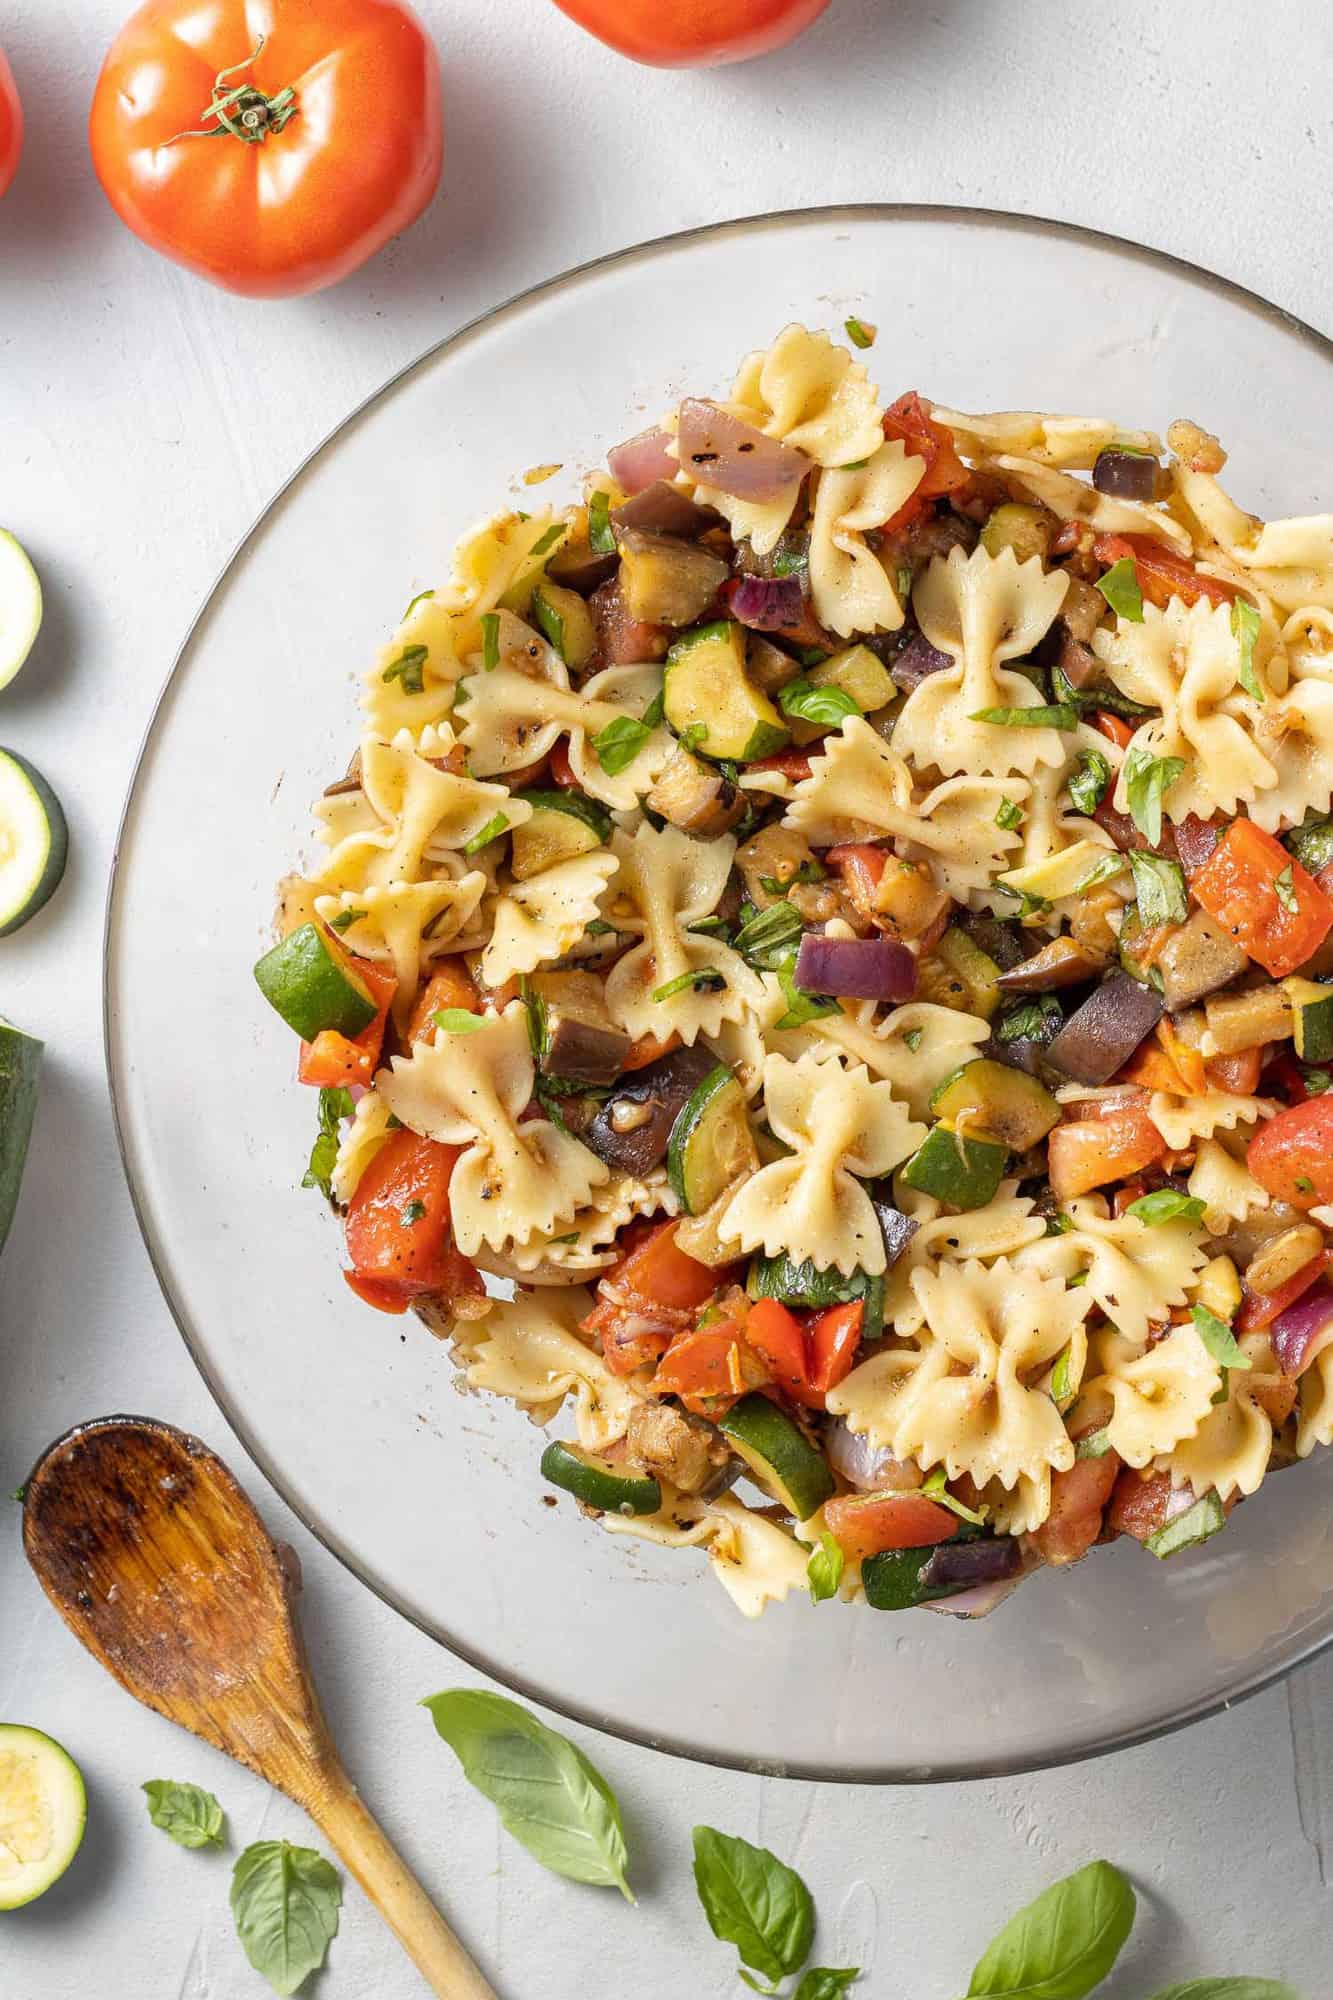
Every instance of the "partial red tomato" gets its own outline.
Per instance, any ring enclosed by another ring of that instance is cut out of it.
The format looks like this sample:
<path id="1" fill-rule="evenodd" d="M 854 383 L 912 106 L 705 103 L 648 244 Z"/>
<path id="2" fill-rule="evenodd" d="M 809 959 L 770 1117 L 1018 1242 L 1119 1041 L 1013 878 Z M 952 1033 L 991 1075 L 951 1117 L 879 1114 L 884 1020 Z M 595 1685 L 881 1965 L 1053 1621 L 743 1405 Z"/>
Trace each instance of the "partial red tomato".
<path id="1" fill-rule="evenodd" d="M 13 180 L 18 167 L 23 144 L 24 124 L 22 107 L 14 77 L 4 51 L 0 47 L 0 198 L 6 193 Z"/>
<path id="2" fill-rule="evenodd" d="M 887 1550 L 923 1547 L 953 1539 L 960 1525 L 958 1516 L 917 1492 L 841 1495 L 827 1502 L 823 1513 L 828 1529 L 849 1559 L 862 1559 Z"/>
<path id="3" fill-rule="evenodd" d="M 418 218 L 436 191 L 444 152 L 440 78 L 435 46 L 405 0 L 147 0 L 114 41 L 96 86 L 90 118 L 91 155 L 104 192 L 124 222 L 151 247 L 226 289 L 255 297 L 296 296 L 339 282 Z"/>
<path id="4" fill-rule="evenodd" d="M 1260 1127 L 1247 1148 L 1247 1165 L 1252 1176 L 1275 1198 L 1304 1211 L 1333 1200 L 1333 1092 L 1288 1108 Z"/>
<path id="5" fill-rule="evenodd" d="M 1190 606 L 1203 599 L 1213 604 L 1230 604 L 1238 594 L 1235 588 L 1197 570 L 1194 565 L 1164 547 L 1150 536 L 1102 534 L 1093 541 L 1093 553 L 1098 561 L 1110 566 L 1127 557 L 1133 560 L 1141 593 L 1145 600 L 1164 609 L 1175 596 Z"/>
<path id="6" fill-rule="evenodd" d="M 572 20 L 619 52 L 645 64 L 666 67 L 710 66 L 745 60 L 785 45 L 805 30 L 824 10 L 829 0 L 555 0 Z"/>
<path id="7" fill-rule="evenodd" d="M 441 1291 L 453 1273 L 448 1184 L 461 1149 L 442 1145 L 404 1128 L 393 1132 L 368 1164 L 351 1199 L 346 1220 L 346 1245 L 357 1277 L 390 1286 L 404 1296 Z"/>
<path id="8" fill-rule="evenodd" d="M 1273 836 L 1243 817 L 1232 822 L 1206 862 L 1190 878 L 1192 896 L 1237 940 L 1241 948 L 1276 979 L 1292 973 L 1318 949 L 1333 926 L 1333 900 Z"/>
<path id="9" fill-rule="evenodd" d="M 1165 1141 L 1150 1118 L 1142 1100 L 1112 1101 L 1108 1110 L 1086 1119 L 1066 1119 L 1051 1132 L 1048 1139 L 1048 1175 L 1057 1200 L 1066 1200 L 1136 1173 L 1162 1159 L 1168 1149 Z"/>

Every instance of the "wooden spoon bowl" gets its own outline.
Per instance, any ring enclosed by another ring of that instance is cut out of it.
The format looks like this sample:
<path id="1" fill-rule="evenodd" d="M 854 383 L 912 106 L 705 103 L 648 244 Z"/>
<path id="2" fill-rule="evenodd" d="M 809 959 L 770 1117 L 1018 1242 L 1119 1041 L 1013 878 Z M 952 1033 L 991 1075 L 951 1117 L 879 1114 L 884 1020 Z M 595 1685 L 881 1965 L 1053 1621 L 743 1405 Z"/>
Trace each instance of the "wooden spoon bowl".
<path id="1" fill-rule="evenodd" d="M 494 1993 L 359 1798 L 337 1756 L 311 1677 L 294 1607 L 300 1584 L 295 1554 L 277 1545 L 229 1468 L 199 1440 L 164 1423 L 136 1417 L 108 1417 L 77 1427 L 47 1449 L 26 1485 L 23 1520 L 24 1549 L 41 1585 L 73 1633 L 135 1698 L 246 1766 L 304 1807 L 380 1910 L 436 1994 L 447 2000 L 496 2000 Z"/>

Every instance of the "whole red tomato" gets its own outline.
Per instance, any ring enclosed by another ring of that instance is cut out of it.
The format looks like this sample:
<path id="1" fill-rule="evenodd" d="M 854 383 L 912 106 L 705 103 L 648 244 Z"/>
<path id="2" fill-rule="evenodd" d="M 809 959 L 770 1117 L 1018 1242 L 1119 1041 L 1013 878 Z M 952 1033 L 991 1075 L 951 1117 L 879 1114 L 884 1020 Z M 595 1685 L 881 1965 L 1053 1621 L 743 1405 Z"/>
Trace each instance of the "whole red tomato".
<path id="1" fill-rule="evenodd" d="M 2 48 L 0 48 L 0 198 L 7 192 L 17 170 L 22 149 L 24 124 L 22 108 L 12 71 Z"/>
<path id="2" fill-rule="evenodd" d="M 418 218 L 437 188 L 444 149 L 437 51 L 404 0 L 148 0 L 122 29 L 107 57 L 92 100 L 90 139 L 94 165 L 106 195 L 123 220 L 151 247 L 227 289 L 258 298 L 300 295 L 337 283 Z"/>
<path id="3" fill-rule="evenodd" d="M 744 60 L 783 46 L 804 31 L 824 10 L 829 0 L 555 0 L 562 10 L 580 25 L 618 51 L 640 62 L 664 67 L 707 66 Z"/>

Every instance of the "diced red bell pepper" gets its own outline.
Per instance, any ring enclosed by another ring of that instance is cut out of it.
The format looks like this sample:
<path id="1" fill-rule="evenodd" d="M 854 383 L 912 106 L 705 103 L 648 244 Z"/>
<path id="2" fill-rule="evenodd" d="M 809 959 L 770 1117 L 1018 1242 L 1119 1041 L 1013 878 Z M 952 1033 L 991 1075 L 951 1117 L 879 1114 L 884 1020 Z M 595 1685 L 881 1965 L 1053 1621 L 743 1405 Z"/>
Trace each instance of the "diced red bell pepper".
<path id="1" fill-rule="evenodd" d="M 777 1299 L 764 1298 L 754 1302 L 747 1315 L 744 1332 L 746 1341 L 767 1365 L 774 1383 L 784 1394 L 797 1401 L 805 1401 L 810 1387 L 806 1329 L 801 1319 Z"/>
<path id="2" fill-rule="evenodd" d="M 451 957 L 441 961 L 421 991 L 414 1006 L 407 1037 L 409 1044 L 432 1040 L 436 1032 L 435 1013 L 447 1009 L 457 1009 L 472 1013 L 481 1013 L 481 1004 L 477 989 L 461 957 Z"/>
<path id="3" fill-rule="evenodd" d="M 1093 543 L 1093 555 L 1108 568 L 1127 557 L 1134 562 L 1141 594 L 1145 600 L 1163 609 L 1174 596 L 1190 606 L 1204 598 L 1215 605 L 1232 603 L 1238 594 L 1234 587 L 1201 573 L 1191 563 L 1167 549 L 1149 535 L 1097 535 Z"/>
<path id="4" fill-rule="evenodd" d="M 799 749 L 788 749 L 772 753 L 747 765 L 747 770 L 758 771 L 772 771 L 780 774 L 793 783 L 803 782 L 811 776 L 811 758 L 821 753 L 823 737 Z"/>
<path id="5" fill-rule="evenodd" d="M 901 439 L 908 454 L 925 460 L 925 472 L 913 493 L 884 526 L 882 533 L 890 536 L 920 516 L 931 499 L 965 490 L 972 477 L 959 457 L 951 433 L 931 416 L 930 407 L 916 391 L 906 392 L 884 413 L 883 429 L 886 440 Z"/>
<path id="6" fill-rule="evenodd" d="M 550 774 L 556 786 L 562 789 L 572 789 L 577 788 L 578 783 L 569 760 L 567 741 L 562 737 L 556 744 L 550 754 Z"/>
<path id="7" fill-rule="evenodd" d="M 860 1299 L 827 1308 L 815 1316 L 807 1329 L 810 1385 L 822 1408 L 826 1393 L 844 1380 L 852 1370 L 861 1340 L 865 1306 Z"/>
<path id="8" fill-rule="evenodd" d="M 388 1013 L 397 990 L 397 977 L 367 959 L 349 956 L 349 962 L 377 1005 L 376 1018 L 354 1039 L 332 1030 L 324 1030 L 311 1043 L 301 1042 L 298 1066 L 298 1081 L 323 1088 L 369 1085 L 379 1064 Z"/>
<path id="9" fill-rule="evenodd" d="M 1124 1179 L 1161 1160 L 1168 1150 L 1166 1141 L 1151 1120 L 1144 1102 L 1120 1103 L 1113 1101 L 1099 1115 L 1061 1122 L 1048 1137 L 1048 1173 L 1052 1189 L 1058 1200 L 1067 1200 L 1113 1181 Z"/>
<path id="10" fill-rule="evenodd" d="M 841 1495 L 826 1502 L 823 1516 L 830 1532 L 848 1558 L 859 1561 L 883 1551 L 936 1545 L 954 1538 L 961 1522 L 954 1513 L 917 1492 Z"/>
<path id="11" fill-rule="evenodd" d="M 1092 712 L 1090 719 L 1093 726 L 1109 740 L 1122 749 L 1128 748 L 1135 732 L 1124 719 L 1107 710 L 1097 709 Z"/>
<path id="12" fill-rule="evenodd" d="M 1271 1292 L 1254 1292 L 1242 1281 L 1244 1297 L 1235 1322 L 1237 1332 L 1246 1333 L 1262 1330 L 1270 1325 L 1318 1281 L 1333 1260 L 1333 1253 L 1326 1249 L 1320 1252 L 1283 1285 Z"/>
<path id="13" fill-rule="evenodd" d="M 644 1314 L 632 1311 L 623 1304 L 610 1299 L 602 1299 L 580 1324 L 584 1332 L 600 1340 L 604 1360 L 613 1373 L 624 1377 L 657 1362 L 670 1344 L 673 1334 L 673 1328 L 656 1324 Z"/>
<path id="14" fill-rule="evenodd" d="M 449 1181 L 462 1148 L 440 1145 L 405 1128 L 392 1132 L 365 1169 L 350 1202 L 346 1220 L 346 1245 L 357 1277 L 395 1288 L 404 1297 L 446 1291 L 466 1280 L 459 1264 L 475 1277 L 468 1260 L 456 1258 L 450 1231 Z M 466 1281 L 464 1289 L 477 1290 L 479 1286 Z"/>
<path id="15" fill-rule="evenodd" d="M 658 1366 L 651 1385 L 654 1393 L 679 1396 L 688 1408 L 700 1414 L 712 1414 L 755 1389 L 765 1386 L 770 1378 L 764 1363 L 744 1340 L 740 1326 L 735 1321 L 720 1321 L 675 1337 Z"/>
<path id="16" fill-rule="evenodd" d="M 888 858 L 885 849 L 870 843 L 842 843 L 829 849 L 825 858 L 828 864 L 838 871 L 850 900 L 865 917 L 873 920 L 875 915 L 875 894 L 884 873 Z"/>
<path id="17" fill-rule="evenodd" d="M 1190 885 L 1193 896 L 1238 942 L 1243 950 L 1277 979 L 1292 972 L 1315 952 L 1333 925 L 1333 901 L 1278 840 L 1247 818 L 1233 820 L 1207 862 L 1193 874 Z M 1276 886 L 1283 880 L 1282 895 Z"/>

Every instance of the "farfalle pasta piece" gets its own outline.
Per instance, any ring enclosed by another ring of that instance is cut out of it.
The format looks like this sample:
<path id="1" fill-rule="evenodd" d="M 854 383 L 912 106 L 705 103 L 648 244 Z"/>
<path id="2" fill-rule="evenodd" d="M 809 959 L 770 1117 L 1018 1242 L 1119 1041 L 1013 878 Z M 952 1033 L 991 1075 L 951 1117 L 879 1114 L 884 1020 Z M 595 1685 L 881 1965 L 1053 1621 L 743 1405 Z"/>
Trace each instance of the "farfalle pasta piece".
<path id="1" fill-rule="evenodd" d="M 335 1161 L 330 1178 L 332 1192 L 337 1202 L 345 1206 L 351 1199 L 364 1173 L 390 1135 L 390 1108 L 374 1088 L 366 1091 L 356 1106 L 351 1121 L 340 1130 Z"/>
<path id="2" fill-rule="evenodd" d="M 584 1288 L 529 1293 L 510 1302 L 497 1302 L 482 1321 L 456 1321 L 452 1330 L 468 1386 L 513 1400 L 539 1424 L 550 1423 L 570 1395 L 574 1397 L 578 1440 L 585 1450 L 600 1451 L 624 1436 L 631 1414 L 642 1394 L 630 1380 L 616 1376 L 578 1330 L 578 1321 L 590 1311 L 592 1301 Z"/>
<path id="3" fill-rule="evenodd" d="M 954 659 L 955 666 L 929 675 L 908 698 L 894 730 L 897 751 L 919 768 L 936 767 L 944 774 L 995 775 L 1029 774 L 1040 764 L 1063 764 L 1066 754 L 1059 732 L 1053 728 L 1009 726 L 973 720 L 982 711 L 1039 706 L 1040 694 L 1027 677 L 1003 666 L 1005 661 L 1026 656 L 1048 630 L 1063 602 L 1069 581 L 1061 571 L 1045 572 L 1037 556 L 1020 564 L 1009 547 L 996 558 L 979 546 L 969 557 L 956 547 L 946 559 L 935 557 L 915 586 L 912 605 L 928 642 Z"/>
<path id="4" fill-rule="evenodd" d="M 614 666 L 596 675 L 578 691 L 569 688 L 567 669 L 550 648 L 543 648 L 542 673 L 534 675 L 502 662 L 492 670 L 470 674 L 462 684 L 461 735 L 472 768 L 482 776 L 513 772 L 546 756 L 563 732 L 568 734 L 569 765 L 583 791 L 615 810 L 630 810 L 649 788 L 675 747 L 673 735 L 660 721 L 650 729 L 625 767 L 609 772 L 603 765 L 592 741 L 606 729 L 641 721 L 661 693 L 661 669 L 651 666 Z"/>
<path id="5" fill-rule="evenodd" d="M 1140 534 L 1165 543 L 1174 551 L 1188 556 L 1192 541 L 1186 529 L 1166 511 L 1145 503 L 1108 496 L 1069 473 L 1027 458 L 1000 453 L 987 461 L 987 466 L 1062 521 L 1075 520 L 1084 522 L 1098 534 Z"/>
<path id="6" fill-rule="evenodd" d="M 1183 1151 L 1199 1140 L 1210 1138 L 1218 1130 L 1232 1130 L 1241 1125 L 1251 1126 L 1272 1116 L 1279 1107 L 1271 1100 L 1239 1095 L 1210 1088 L 1202 1092 L 1187 1096 L 1175 1096 L 1163 1091 L 1154 1091 L 1149 1098 L 1149 1116 L 1172 1150 Z"/>
<path id="7" fill-rule="evenodd" d="M 481 970 L 486 985 L 495 990 L 511 979 L 567 954 L 584 937 L 588 923 L 597 917 L 600 897 L 619 865 L 615 856 L 602 848 L 562 862 L 514 884 L 494 903 L 492 935 L 482 955 Z"/>
<path id="8" fill-rule="evenodd" d="M 1010 781 L 1009 792 L 1023 816 L 1016 834 L 1017 852 L 1009 856 L 997 879 L 1011 890 L 1050 902 L 1058 918 L 1073 915 L 1087 878 L 1113 848 L 1111 836 L 1103 827 L 1074 808 L 1067 794 L 1067 783 L 1083 751 L 1095 749 L 1113 763 L 1117 747 L 1082 725 L 1073 735 L 1061 737 L 1072 749 L 1062 764 L 1038 767 L 1026 781 Z M 1014 897 L 997 888 L 972 892 L 966 900 L 1003 914 L 1014 909 Z M 1132 894 L 1127 863 L 1124 874 L 1126 901 Z"/>
<path id="9" fill-rule="evenodd" d="M 1182 461 L 1171 466 L 1176 492 L 1186 514 L 1243 574 L 1248 585 L 1268 596 L 1285 614 L 1311 606 L 1333 609 L 1333 514 L 1264 521 L 1245 513 L 1230 499 L 1213 474 L 1194 471 Z"/>
<path id="10" fill-rule="evenodd" d="M 706 1551 L 715 1575 L 744 1616 L 755 1619 L 770 1604 L 806 1587 L 809 1550 L 791 1532 L 727 1495 L 707 1504 L 677 1493 L 667 1497 L 659 1514 L 627 1517 L 606 1513 L 600 1519 L 604 1530 L 672 1548 L 701 1547 Z"/>
<path id="11" fill-rule="evenodd" d="M 1242 1222 L 1271 1204 L 1271 1195 L 1251 1175 L 1245 1162 L 1245 1145 L 1252 1133 L 1237 1127 L 1237 1135 L 1241 1142 L 1234 1154 L 1221 1139 L 1210 1137 L 1199 1141 L 1187 1184 L 1189 1195 L 1204 1202 L 1203 1224 L 1209 1235 L 1224 1235 L 1230 1223 Z"/>
<path id="12" fill-rule="evenodd" d="M 569 1221 L 609 1176 L 609 1168 L 572 1136 L 545 1119 L 517 1121 L 532 1099 L 534 1076 L 526 1006 L 515 1000 L 498 1016 L 480 1017 L 471 1032 L 437 1032 L 432 1043 L 417 1042 L 411 1057 L 396 1056 L 377 1082 L 378 1091 L 400 1122 L 422 1135 L 464 1149 L 454 1168 L 449 1188 L 452 1223 L 458 1247 L 468 1256 L 484 1245 L 496 1250 L 556 1231 L 556 1224 Z"/>
<path id="13" fill-rule="evenodd" d="M 794 1060 L 808 1050 L 831 1045 L 890 1085 L 916 1119 L 928 1117 L 930 1095 L 941 1080 L 974 1056 L 989 1036 L 989 1024 L 981 1018 L 928 1002 L 909 1002 L 879 1019 L 874 1002 L 848 1003 L 845 1010 L 817 1018 L 796 1030 L 784 1030 L 777 1024 L 767 1036 L 770 1048 Z"/>
<path id="14" fill-rule="evenodd" d="M 589 1201 L 553 1236 L 534 1235 L 526 1243 L 509 1247 L 504 1262 L 525 1282 L 545 1285 L 576 1282 L 579 1276 L 604 1270 L 621 1256 L 615 1241 L 619 1232 L 637 1216 L 677 1212 L 678 1205 L 663 1168 L 641 1179 L 616 1172 L 590 1195 Z"/>
<path id="15" fill-rule="evenodd" d="M 1090 470 L 1102 450 L 1113 444 L 1160 457 L 1163 447 L 1160 438 L 1148 431 L 1125 431 L 1109 419 L 1059 415 L 1024 411 L 969 414 L 934 404 L 930 410 L 934 420 L 949 429 L 960 452 L 966 457 L 983 459 L 1005 454 L 1041 465 L 1070 470 Z"/>
<path id="16" fill-rule="evenodd" d="M 1317 1446 L 1333 1443 L 1333 1346 L 1323 1345 L 1300 1377 L 1298 1391 L 1297 1420 L 1295 1441 L 1297 1456 L 1303 1459 L 1309 1456 Z"/>
<path id="17" fill-rule="evenodd" d="M 1006 794 L 1005 780 L 966 777 L 944 781 L 918 803 L 913 802 L 912 774 L 902 756 L 862 718 L 850 718 L 841 730 L 829 735 L 811 762 L 810 775 L 796 785 L 784 819 L 820 846 L 870 837 L 889 837 L 910 847 L 910 858 L 926 858 L 937 865 L 942 884 L 956 894 L 985 887 L 1019 842 L 1019 834 L 996 824 L 996 815 Z"/>
<path id="18" fill-rule="evenodd" d="M 993 1200 L 980 1209 L 956 1214 L 947 1211 L 932 1197 L 895 1184 L 896 1205 L 917 1225 L 913 1234 L 885 1277 L 884 1316 L 886 1324 L 899 1336 L 919 1332 L 924 1320 L 923 1309 L 910 1281 L 918 1270 L 933 1272 L 945 1264 L 992 1260 L 1011 1255 L 1044 1237 L 1045 1221 L 1034 1210 L 1033 1199 L 1018 1194 L 1018 1180 L 1002 1181 Z"/>
<path id="19" fill-rule="evenodd" d="M 746 1251 L 785 1252 L 797 1261 L 806 1258 L 849 1275 L 858 1267 L 873 1275 L 885 1270 L 885 1242 L 870 1199 L 857 1176 L 872 1177 L 890 1171 L 923 1141 L 926 1129 L 912 1121 L 888 1084 L 872 1080 L 864 1067 L 846 1068 L 836 1053 L 809 1052 L 794 1063 L 779 1055 L 768 1056 L 764 1068 L 765 1109 L 770 1128 L 794 1152 L 756 1172 L 736 1193 L 719 1223 L 718 1236 Z"/>
<path id="20" fill-rule="evenodd" d="M 1110 1401 L 1110 1414 L 1106 1426 L 1110 1445 L 1127 1465 L 1139 1469 L 1173 1452 L 1183 1441 L 1195 1435 L 1211 1411 L 1223 1374 L 1192 1324 L 1174 1326 L 1164 1339 L 1145 1349 L 1109 1328 L 1094 1337 L 1084 1392 L 1089 1399 Z"/>
<path id="21" fill-rule="evenodd" d="M 313 879 L 321 893 L 333 893 L 421 880 L 426 871 L 425 853 L 428 846 L 461 849 L 498 814 L 514 825 L 531 814 L 526 802 L 511 799 L 507 789 L 439 769 L 400 740 L 394 745 L 367 737 L 360 749 L 361 794 L 375 821 L 367 826 L 363 813 L 355 830 L 343 832 Z"/>
<path id="22" fill-rule="evenodd" d="M 730 835 L 702 842 L 669 825 L 657 830 L 645 821 L 632 836 L 618 831 L 611 846 L 620 867 L 610 908 L 618 928 L 638 934 L 640 941 L 615 964 L 606 980 L 605 997 L 612 1018 L 631 1036 L 678 1034 L 686 1045 L 717 1033 L 724 1021 L 740 1019 L 748 1006 L 759 1006 L 763 999 L 762 981 L 737 953 L 718 939 L 689 929 L 713 913 L 729 879 L 736 843 Z M 675 986 L 693 976 L 695 983 Z M 718 988 L 710 974 L 724 982 Z"/>
<path id="23" fill-rule="evenodd" d="M 1333 799 L 1333 682 L 1296 664 L 1293 680 L 1281 698 L 1265 703 L 1255 728 L 1258 745 L 1276 774 L 1276 782 L 1249 804 L 1249 815 L 1267 831 L 1275 832 L 1292 823 L 1298 824 L 1308 812 L 1325 813 Z"/>
<path id="24" fill-rule="evenodd" d="M 393 1004 L 394 1019 L 401 1025 L 409 1018 L 422 969 L 429 959 L 458 947 L 467 926 L 478 909 L 487 886 L 487 877 L 474 869 L 456 878 L 450 875 L 422 882 L 397 881 L 385 886 L 370 886 L 317 897 L 314 906 L 320 919 L 338 929 L 350 950 L 359 956 L 391 964 L 398 982 Z"/>
<path id="25" fill-rule="evenodd" d="M 823 472 L 817 480 L 809 534 L 809 583 L 814 614 L 825 628 L 842 636 L 898 630 L 905 620 L 895 581 L 865 537 L 898 514 L 924 476 L 925 460 L 906 452 L 901 440 L 882 443 L 863 464 Z"/>
<path id="26" fill-rule="evenodd" d="M 1274 1430 L 1269 1400 L 1277 1397 L 1280 1410 L 1290 1397 L 1290 1385 L 1277 1362 L 1267 1332 L 1242 1334 L 1237 1342 L 1249 1366 L 1229 1368 L 1225 1374 L 1225 1400 L 1210 1409 L 1197 1431 L 1159 1462 L 1159 1469 L 1170 1470 L 1175 1485 L 1187 1484 L 1198 1498 L 1213 1490 L 1224 1501 L 1237 1494 L 1252 1495 L 1262 1483 L 1269 1466 Z"/>
<path id="27" fill-rule="evenodd" d="M 1184 1304 L 1192 1281 L 1206 1259 L 1202 1246 L 1203 1230 L 1184 1219 L 1149 1225 L 1134 1215 L 1112 1216 L 1104 1199 L 1093 1195 L 1067 1202 L 1066 1212 L 1072 1227 L 1063 1234 L 1036 1242 L 1015 1261 L 1067 1282 L 1085 1272 L 1086 1292 L 1128 1340 L 1144 1341 L 1152 1324 L 1168 1320 L 1171 1309 Z"/>

